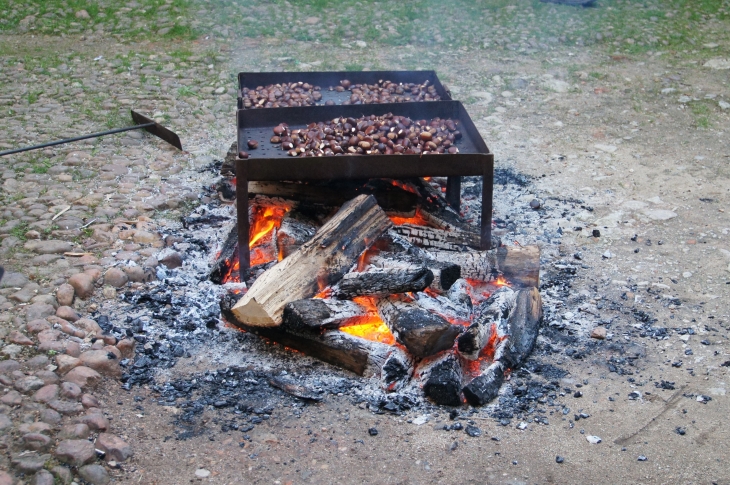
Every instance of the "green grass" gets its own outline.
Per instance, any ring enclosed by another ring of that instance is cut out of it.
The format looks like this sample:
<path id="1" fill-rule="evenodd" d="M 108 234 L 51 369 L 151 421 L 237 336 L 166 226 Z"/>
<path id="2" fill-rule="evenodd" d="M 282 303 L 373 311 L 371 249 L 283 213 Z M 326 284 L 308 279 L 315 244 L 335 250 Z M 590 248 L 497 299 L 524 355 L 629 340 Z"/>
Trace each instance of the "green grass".
<path id="1" fill-rule="evenodd" d="M 27 240 L 25 235 L 28 231 L 28 223 L 23 222 L 16 226 L 10 231 L 10 235 L 15 237 L 23 241 Z"/>
<path id="2" fill-rule="evenodd" d="M 362 71 L 365 65 L 357 63 L 353 63 L 351 64 L 345 64 L 343 68 L 347 71 Z"/>
<path id="3" fill-rule="evenodd" d="M 710 117 L 711 111 L 710 107 L 706 103 L 702 102 L 695 102 L 690 105 L 692 113 L 695 118 L 695 124 L 698 128 L 705 129 L 709 128 L 711 125 Z"/>

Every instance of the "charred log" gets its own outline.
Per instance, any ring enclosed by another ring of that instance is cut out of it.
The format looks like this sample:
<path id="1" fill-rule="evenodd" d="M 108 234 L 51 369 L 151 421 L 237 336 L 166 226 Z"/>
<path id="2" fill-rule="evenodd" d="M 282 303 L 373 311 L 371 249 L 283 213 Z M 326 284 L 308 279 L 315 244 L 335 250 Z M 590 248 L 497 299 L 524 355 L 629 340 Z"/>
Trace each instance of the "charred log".
<path id="1" fill-rule="evenodd" d="M 451 285 L 446 295 L 448 299 L 464 308 L 467 308 L 470 313 L 473 306 L 470 294 L 472 290 L 472 286 L 465 280 L 460 278 Z"/>
<path id="2" fill-rule="evenodd" d="M 468 324 L 471 320 L 471 310 L 469 307 L 460 305 L 441 295 L 433 295 L 423 292 L 418 292 L 413 295 L 415 301 L 418 306 L 432 313 L 441 317 L 450 322 L 461 325 Z"/>
<path id="3" fill-rule="evenodd" d="M 452 230 L 457 229 L 466 232 L 471 230 L 469 225 L 448 203 L 441 193 L 428 182 L 420 178 L 408 180 L 417 187 L 421 197 L 419 203 L 421 210 L 421 215 L 430 223 L 435 227 L 444 230 Z"/>
<path id="4" fill-rule="evenodd" d="M 381 378 L 384 389 L 389 392 L 397 391 L 404 387 L 409 381 L 414 371 L 414 363 L 412 358 L 404 351 L 397 347 L 392 347 L 392 351 L 385 361 L 382 367 Z"/>
<path id="5" fill-rule="evenodd" d="M 316 227 L 313 225 L 295 218 L 291 217 L 287 214 L 282 220 L 281 225 L 278 229 L 276 235 L 276 243 L 279 253 L 281 259 L 285 258 L 300 248 L 306 242 L 313 237 L 316 232 Z"/>
<path id="6" fill-rule="evenodd" d="M 457 406 L 461 404 L 462 371 L 458 357 L 452 352 L 448 352 L 445 356 L 432 363 L 424 373 L 425 381 L 423 385 L 423 391 L 425 395 L 435 403 L 440 405 Z"/>
<path id="7" fill-rule="evenodd" d="M 474 406 L 481 406 L 488 403 L 497 397 L 501 386 L 504 380 L 504 374 L 506 369 L 504 363 L 497 361 L 488 367 L 486 371 L 474 379 L 464 387 L 462 391 L 467 401 Z"/>
<path id="8" fill-rule="evenodd" d="M 460 267 L 453 263 L 443 262 L 404 253 L 384 253 L 386 252 L 370 257 L 369 264 L 377 268 L 409 270 L 422 268 L 426 268 L 433 274 L 433 279 L 429 285 L 433 289 L 439 292 L 448 290 L 454 282 L 460 278 Z"/>
<path id="9" fill-rule="evenodd" d="M 447 321 L 398 296 L 392 296 L 378 300 L 377 306 L 378 312 L 397 340 L 406 347 L 411 354 L 418 358 L 432 355 L 446 349 L 451 348 L 456 337 L 462 329 L 456 325 L 452 325 Z"/>
<path id="10" fill-rule="evenodd" d="M 268 327 L 281 325 L 284 306 L 289 302 L 305 298 L 311 298 L 322 287 L 331 285 L 339 281 L 354 263 L 359 255 L 392 224 L 372 196 L 362 195 L 348 202 L 326 223 L 317 232 L 315 236 L 293 253 L 260 276 L 245 295 L 232 309 L 234 315 L 242 324 Z"/>
<path id="11" fill-rule="evenodd" d="M 235 256 L 236 249 L 238 245 L 237 230 L 237 224 L 235 224 L 224 242 L 217 259 L 210 274 L 211 281 L 216 284 L 223 284 L 223 279 L 229 270 L 231 264 Z"/>
<path id="12" fill-rule="evenodd" d="M 508 321 L 508 332 L 509 336 L 500 359 L 509 368 L 513 369 L 521 365 L 534 348 L 543 314 L 541 297 L 537 288 L 519 290 L 515 303 L 514 309 L 510 314 Z"/>
<path id="13" fill-rule="evenodd" d="M 282 326 L 288 329 L 297 330 L 315 330 L 325 328 L 337 328 L 355 318 L 368 315 L 368 309 L 352 301 L 331 299 L 303 299 L 288 303 L 283 309 Z"/>
<path id="14" fill-rule="evenodd" d="M 469 360 L 476 360 L 482 350 L 489 342 L 495 331 L 501 338 L 508 333 L 508 319 L 517 299 L 517 293 L 508 287 L 502 287 L 493 294 L 486 301 L 479 305 L 475 311 L 474 321 L 464 333 L 457 339 L 457 349 L 462 356 Z"/>
<path id="15" fill-rule="evenodd" d="M 333 289 L 333 294 L 340 298 L 351 298 L 359 296 L 368 296 L 383 297 L 397 293 L 414 292 L 421 291 L 432 283 L 434 276 L 430 270 L 424 267 L 409 267 L 404 269 L 388 268 L 371 268 L 362 272 L 354 272 L 346 274 Z"/>
<path id="16" fill-rule="evenodd" d="M 539 287 L 539 248 L 535 246 L 509 246 L 487 251 L 454 252 L 440 251 L 431 251 L 430 253 L 436 260 L 458 265 L 461 269 L 461 277 L 479 280 L 488 282 L 496 280 L 499 276 L 503 276 L 509 283 L 521 287 Z"/>
<path id="17" fill-rule="evenodd" d="M 223 163 L 221 167 L 220 174 L 226 176 L 235 176 L 235 161 L 237 156 L 238 150 L 236 140 L 231 145 L 227 152 Z"/>
<path id="18" fill-rule="evenodd" d="M 409 224 L 403 224 L 394 227 L 394 231 L 407 239 L 413 244 L 422 248 L 431 249 L 453 251 L 461 251 L 467 248 L 479 249 L 480 245 L 480 239 L 479 234 L 472 230 L 463 230 L 457 229 L 448 231 L 429 227 Z"/>

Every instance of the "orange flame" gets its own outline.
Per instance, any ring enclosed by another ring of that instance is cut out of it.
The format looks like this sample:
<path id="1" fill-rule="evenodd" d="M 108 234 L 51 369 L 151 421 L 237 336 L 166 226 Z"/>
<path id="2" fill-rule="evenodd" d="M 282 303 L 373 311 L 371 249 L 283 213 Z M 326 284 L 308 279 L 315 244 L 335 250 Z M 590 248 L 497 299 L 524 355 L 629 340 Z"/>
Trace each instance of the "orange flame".
<path id="1" fill-rule="evenodd" d="M 389 215 L 390 220 L 396 225 L 410 224 L 431 227 L 433 227 L 428 220 L 424 218 L 421 212 L 420 208 L 417 208 L 414 217 L 402 217 L 393 215 Z"/>
<path id="2" fill-rule="evenodd" d="M 500 274 L 494 283 L 497 287 L 510 286 L 511 286 L 507 280 L 502 276 Z"/>
<path id="3" fill-rule="evenodd" d="M 340 331 L 368 340 L 383 343 L 389 345 L 395 345 L 395 338 L 387 326 L 377 314 L 360 317 L 356 317 L 352 319 L 346 325 L 339 328 Z"/>

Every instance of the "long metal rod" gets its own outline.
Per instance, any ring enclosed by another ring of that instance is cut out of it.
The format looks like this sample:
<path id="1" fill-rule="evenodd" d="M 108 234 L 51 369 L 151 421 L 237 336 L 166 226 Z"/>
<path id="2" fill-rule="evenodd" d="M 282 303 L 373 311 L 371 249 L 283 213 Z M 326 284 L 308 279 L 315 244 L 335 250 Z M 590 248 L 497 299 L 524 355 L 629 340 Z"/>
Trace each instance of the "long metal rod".
<path id="1" fill-rule="evenodd" d="M 78 141 L 91 138 L 95 138 L 108 135 L 129 131 L 147 128 L 157 125 L 153 122 L 142 124 L 95 133 L 72 138 L 55 141 L 37 145 L 14 149 L 4 151 L 0 152 L 0 157 L 7 155 L 44 148 Z"/>

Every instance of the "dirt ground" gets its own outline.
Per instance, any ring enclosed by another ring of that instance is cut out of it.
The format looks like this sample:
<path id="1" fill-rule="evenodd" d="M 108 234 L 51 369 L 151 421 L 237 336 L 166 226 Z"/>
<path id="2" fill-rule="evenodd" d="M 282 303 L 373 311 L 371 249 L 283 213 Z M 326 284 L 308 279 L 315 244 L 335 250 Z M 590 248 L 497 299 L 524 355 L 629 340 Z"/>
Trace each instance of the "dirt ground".
<path id="1" fill-rule="evenodd" d="M 328 46 L 325 56 L 336 65 L 366 54 L 379 69 L 402 69 L 407 58 L 408 68 L 433 69 L 464 104 L 496 158 L 497 165 L 530 176 L 529 193 L 512 203 L 525 205 L 535 196 L 548 206 L 554 201 L 575 201 L 575 211 L 545 220 L 545 228 L 562 230 L 559 259 L 578 260 L 583 265 L 572 285 L 576 300 L 565 305 L 577 314 L 580 304 L 620 303 L 623 313 L 608 331 L 612 338 L 601 342 L 582 360 L 559 353 L 541 353 L 536 358 L 569 371 L 560 381 L 567 413 L 549 410 L 549 426 L 530 421 L 523 430 L 480 415 L 471 418 L 483 433 L 479 438 L 441 428 L 450 422 L 448 410 L 430 415 L 423 425 L 406 422 L 419 416 L 376 415 L 342 396 L 303 406 L 301 414 L 282 407 L 275 418 L 258 425 L 244 441 L 240 432 L 223 432 L 216 424 L 217 410 L 205 410 L 206 431 L 184 440 L 176 439 L 173 421 L 178 408 L 155 405 L 149 385 L 126 391 L 110 380 L 99 393 L 114 429 L 134 447 L 134 459 L 109 473 L 120 483 L 176 484 L 201 481 L 214 483 L 535 484 L 551 483 L 730 484 L 730 429 L 727 425 L 728 343 L 730 277 L 729 212 L 730 111 L 718 102 L 730 101 L 728 70 L 706 67 L 690 54 L 644 52 L 612 54 L 607 48 L 562 46 L 527 54 L 502 50 L 459 50 L 446 47 L 379 45 L 375 48 Z M 287 43 L 281 38 L 237 39 L 237 49 L 220 50 L 217 71 L 293 70 L 292 58 L 314 70 L 323 54 L 316 42 Z M 222 156 L 233 135 L 233 117 L 217 120 L 207 133 L 204 121 L 187 120 L 189 136 Z M 693 328 L 690 334 L 669 333 L 666 339 L 641 338 L 634 329 L 633 310 L 650 312 L 662 328 Z M 608 361 L 624 355 L 629 346 L 636 355 L 631 378 L 609 370 Z M 194 360 L 185 358 L 170 372 L 182 374 L 217 364 L 203 353 Z M 573 333 L 586 340 L 591 328 L 575 328 Z M 673 390 L 654 387 L 660 381 L 672 382 Z M 54 52 L 50 41 L 42 45 L 44 56 Z M 727 38 L 721 46 L 705 48 L 728 52 Z M 200 468 L 211 472 L 205 479 L 195 476 Z M 592 445 L 585 436 L 599 436 L 602 442 Z M 583 412 L 591 417 L 575 421 L 572 416 Z M 579 384 L 582 397 L 572 397 Z M 108 47 L 123 52 L 127 47 Z"/>

